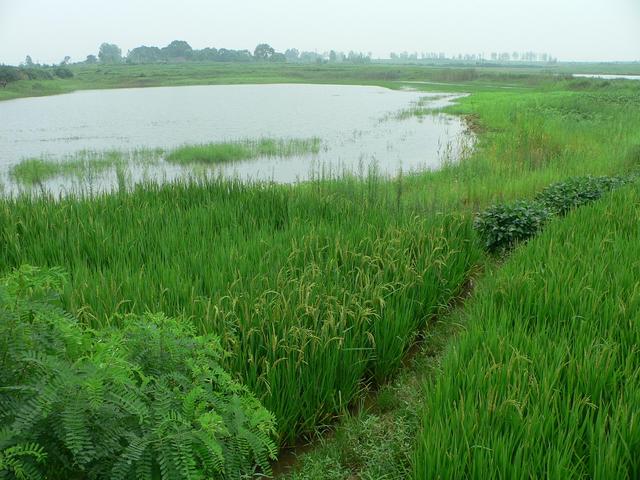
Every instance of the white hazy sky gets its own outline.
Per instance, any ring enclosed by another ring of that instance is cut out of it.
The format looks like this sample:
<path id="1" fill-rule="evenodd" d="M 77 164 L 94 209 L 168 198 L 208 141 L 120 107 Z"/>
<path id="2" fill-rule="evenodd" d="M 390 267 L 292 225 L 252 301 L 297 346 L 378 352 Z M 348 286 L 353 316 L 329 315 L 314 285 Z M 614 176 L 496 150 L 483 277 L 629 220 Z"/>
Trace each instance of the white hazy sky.
<path id="1" fill-rule="evenodd" d="M 101 42 L 117 43 L 124 52 L 142 44 L 163 46 L 175 39 L 187 40 L 195 49 L 209 46 L 252 50 L 257 43 L 267 42 L 279 51 L 289 48 L 322 52 L 332 49 L 371 52 L 377 57 L 388 57 L 390 51 L 465 53 L 489 53 L 493 51 L 525 51 L 548 52 L 562 60 L 640 60 L 640 0 L 267 0 L 0 0 L 0 63 L 17 64 L 28 54 L 36 61 L 47 63 L 60 62 L 65 55 L 71 56 L 73 61 L 82 60 L 89 54 L 96 54 Z"/>

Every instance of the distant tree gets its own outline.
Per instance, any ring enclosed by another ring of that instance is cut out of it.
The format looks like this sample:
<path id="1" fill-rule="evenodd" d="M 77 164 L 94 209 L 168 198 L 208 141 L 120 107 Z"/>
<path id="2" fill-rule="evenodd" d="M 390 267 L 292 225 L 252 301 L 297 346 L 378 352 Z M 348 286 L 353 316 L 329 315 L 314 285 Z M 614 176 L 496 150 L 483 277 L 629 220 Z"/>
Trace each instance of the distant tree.
<path id="1" fill-rule="evenodd" d="M 512 54 L 512 58 L 514 61 L 518 61 L 520 57 L 519 53 L 514 51 Z"/>
<path id="2" fill-rule="evenodd" d="M 128 52 L 127 57 L 127 63 L 154 63 L 159 61 L 163 59 L 162 51 L 157 47 L 140 46 L 133 49 Z"/>
<path id="3" fill-rule="evenodd" d="M 299 60 L 300 53 L 297 49 L 293 48 L 291 48 L 286 50 L 284 54 L 288 62 L 289 61 L 295 61 Z"/>
<path id="4" fill-rule="evenodd" d="M 192 60 L 199 61 L 217 61 L 220 59 L 218 50 L 215 48 L 211 48 L 207 47 L 200 50 L 193 50 L 192 56 Z"/>
<path id="5" fill-rule="evenodd" d="M 286 62 L 286 58 L 284 54 L 279 52 L 275 52 L 269 59 L 270 62 L 278 63 L 282 63 Z"/>
<path id="6" fill-rule="evenodd" d="M 331 63 L 335 63 L 337 60 L 337 53 L 333 50 L 331 50 L 329 54 L 329 60 Z"/>
<path id="7" fill-rule="evenodd" d="M 254 58 L 258 60 L 267 60 L 274 55 L 275 51 L 270 45 L 262 43 L 256 46 L 254 53 Z"/>
<path id="8" fill-rule="evenodd" d="M 303 62 L 307 63 L 322 62 L 322 56 L 319 54 L 315 52 L 303 51 L 300 55 L 300 60 Z"/>
<path id="9" fill-rule="evenodd" d="M 29 67 L 33 67 L 34 65 L 34 61 L 33 63 L 32 59 L 30 55 L 27 55 L 24 62 L 25 66 Z"/>
<path id="10" fill-rule="evenodd" d="M 235 50 L 220 48 L 218 51 L 218 61 L 229 62 L 246 62 L 251 61 L 253 57 L 248 50 Z"/>
<path id="11" fill-rule="evenodd" d="M 62 66 L 68 65 L 71 59 L 71 57 L 69 56 L 65 56 L 63 60 L 60 64 Z"/>
<path id="12" fill-rule="evenodd" d="M 54 75 L 60 78 L 72 78 L 74 75 L 72 71 L 68 68 L 64 66 L 59 66 L 54 69 Z"/>
<path id="13" fill-rule="evenodd" d="M 497 52 L 491 52 L 491 59 L 492 61 L 496 61 L 498 59 L 498 55 Z"/>
<path id="14" fill-rule="evenodd" d="M 95 55 L 91 54 L 89 55 L 87 55 L 85 62 L 87 64 L 96 64 L 98 61 L 97 57 Z"/>
<path id="15" fill-rule="evenodd" d="M 192 47 L 185 41 L 179 40 L 175 40 L 165 47 L 161 49 L 162 54 L 166 60 L 187 60 L 191 58 L 193 51 Z"/>
<path id="16" fill-rule="evenodd" d="M 351 63 L 361 64 L 364 63 L 369 63 L 371 59 L 371 57 L 362 53 L 351 51 L 350 51 L 347 56 L 347 61 Z M 405 51 L 402 55 L 407 55 Z M 400 56 L 405 59 L 407 58 L 405 57 Z"/>
<path id="17" fill-rule="evenodd" d="M 104 43 L 100 45 L 98 57 L 101 63 L 109 64 L 120 63 L 122 60 L 122 53 L 120 48 L 114 44 Z"/>

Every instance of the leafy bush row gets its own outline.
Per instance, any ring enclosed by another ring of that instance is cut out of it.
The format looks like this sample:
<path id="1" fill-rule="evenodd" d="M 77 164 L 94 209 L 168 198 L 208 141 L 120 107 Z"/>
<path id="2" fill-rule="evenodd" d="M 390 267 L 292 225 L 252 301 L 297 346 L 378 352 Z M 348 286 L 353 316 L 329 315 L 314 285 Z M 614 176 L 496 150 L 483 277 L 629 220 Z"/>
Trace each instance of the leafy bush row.
<path id="1" fill-rule="evenodd" d="M 12 82 L 22 80 L 51 80 L 56 77 L 61 78 L 70 78 L 74 76 L 73 72 L 67 67 L 59 66 L 52 69 L 51 68 L 31 67 L 19 67 L 0 65 L 0 82 Z"/>
<path id="2" fill-rule="evenodd" d="M 575 208 L 598 199 L 608 192 L 631 181 L 631 177 L 610 177 L 606 176 L 598 177 L 586 176 L 571 178 L 563 182 L 553 184 L 543 190 L 531 201 L 519 201 L 512 203 L 494 205 L 479 214 L 476 218 L 474 226 L 482 238 L 485 248 L 491 252 L 502 252 L 511 248 L 516 244 L 528 239 L 537 233 L 553 215 L 564 215 Z"/>
<path id="3" fill-rule="evenodd" d="M 258 473 L 270 473 L 269 460 L 275 457 L 276 447 L 272 440 L 275 430 L 275 419 L 246 389 L 231 378 L 220 365 L 223 353 L 216 336 L 197 336 L 190 322 L 182 322 L 157 314 L 125 317 L 124 328 L 93 331 L 83 327 L 71 316 L 58 307 L 55 293 L 63 287 L 64 275 L 60 270 L 23 267 L 0 280 L 0 478 L 102 478 L 121 479 L 242 478 Z"/>

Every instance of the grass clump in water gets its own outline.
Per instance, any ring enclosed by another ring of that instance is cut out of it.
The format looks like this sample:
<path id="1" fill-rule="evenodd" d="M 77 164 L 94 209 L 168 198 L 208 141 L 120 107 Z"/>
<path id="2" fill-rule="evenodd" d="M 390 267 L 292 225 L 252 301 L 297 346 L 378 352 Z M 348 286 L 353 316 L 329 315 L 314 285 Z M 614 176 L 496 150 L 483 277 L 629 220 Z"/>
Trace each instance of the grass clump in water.
<path id="1" fill-rule="evenodd" d="M 321 140 L 316 137 L 305 139 L 272 139 L 246 140 L 182 146 L 170 152 L 166 157 L 167 162 L 182 164 L 190 164 L 194 163 L 207 164 L 227 163 L 261 157 L 287 157 L 311 153 L 314 154 L 320 152 Z"/>
<path id="2" fill-rule="evenodd" d="M 9 174 L 14 181 L 24 185 L 37 185 L 57 177 L 74 177 L 82 178 L 102 173 L 112 167 L 125 164 L 122 152 L 114 151 L 99 152 L 83 150 L 73 155 L 68 156 L 61 160 L 53 159 L 45 156 L 25 159 L 10 169 Z"/>

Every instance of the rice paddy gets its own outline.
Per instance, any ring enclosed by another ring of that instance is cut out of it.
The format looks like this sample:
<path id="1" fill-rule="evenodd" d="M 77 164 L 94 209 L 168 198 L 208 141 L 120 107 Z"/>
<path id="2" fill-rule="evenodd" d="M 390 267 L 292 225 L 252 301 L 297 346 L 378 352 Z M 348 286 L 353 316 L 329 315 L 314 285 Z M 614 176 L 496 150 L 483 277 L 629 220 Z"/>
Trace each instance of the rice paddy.
<path id="1" fill-rule="evenodd" d="M 295 186 L 202 177 L 166 183 L 144 182 L 113 194 L 52 196 L 25 193 L 0 200 L 0 255 L 3 274 L 26 264 L 64 269 L 69 278 L 59 296 L 63 307 L 92 330 L 127 327 L 127 319 L 161 312 L 218 339 L 225 353 L 220 362 L 233 379 L 241 382 L 276 419 L 276 441 L 282 448 L 313 437 L 342 418 L 371 390 L 395 378 L 412 346 L 431 332 L 465 290 L 469 278 L 487 270 L 473 298 L 451 320 L 465 329 L 450 341 L 432 378 L 405 396 L 403 433 L 386 438 L 386 430 L 372 417 L 343 423 L 354 433 L 327 457 L 314 455 L 295 478 L 375 477 L 384 471 L 416 478 L 636 478 L 640 472 L 638 457 L 640 442 L 635 407 L 640 401 L 638 261 L 639 186 L 626 185 L 596 202 L 549 221 L 544 231 L 503 261 L 487 255 L 473 226 L 476 212 L 495 203 L 533 198 L 551 184 L 574 176 L 627 175 L 639 169 L 640 86 L 589 81 L 582 88 L 564 80 L 525 91 L 477 91 L 446 110 L 467 117 L 478 138 L 473 151 L 440 169 L 387 179 L 377 175 L 322 177 Z M 187 146 L 156 155 L 176 164 L 215 164 L 269 155 L 295 155 L 323 148 L 319 138 L 292 140 L 261 140 Z M 14 168 L 15 178 L 36 184 L 57 175 L 118 167 L 124 155 L 106 153 L 68 159 L 67 165 L 34 158 Z M 394 455 L 372 454 L 380 438 Z"/>
<path id="2" fill-rule="evenodd" d="M 613 193 L 607 198 L 552 223 L 542 235 L 514 254 L 503 266 L 484 279 L 482 288 L 463 313 L 464 333 L 447 349 L 436 383 L 424 387 L 425 402 L 415 458 L 414 478 L 609 478 L 630 479 L 639 477 L 640 430 L 637 419 L 640 390 L 640 360 L 637 353 L 640 342 L 640 244 L 638 240 L 640 190 L 637 185 Z"/>

